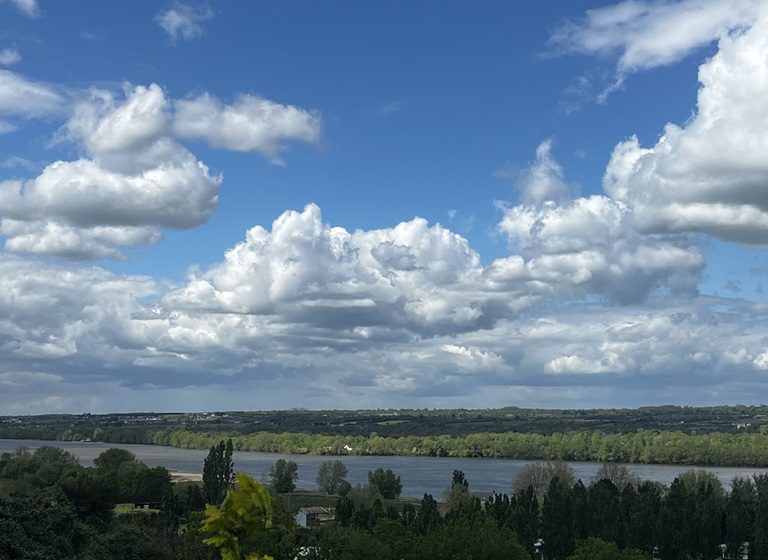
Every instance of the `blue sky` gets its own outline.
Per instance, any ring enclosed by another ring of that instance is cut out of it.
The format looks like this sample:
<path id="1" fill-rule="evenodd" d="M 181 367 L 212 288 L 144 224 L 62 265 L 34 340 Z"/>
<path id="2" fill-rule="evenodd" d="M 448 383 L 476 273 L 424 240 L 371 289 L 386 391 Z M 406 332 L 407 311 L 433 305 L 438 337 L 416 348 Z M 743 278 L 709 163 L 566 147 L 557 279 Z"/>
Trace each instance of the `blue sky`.
<path id="1" fill-rule="evenodd" d="M 6 0 L 0 6 L 0 259 L 5 284 L 1 298 L 0 408 L 15 412 L 374 406 L 628 406 L 664 403 L 758 402 L 768 368 L 768 332 L 762 324 L 768 286 L 768 166 L 765 162 L 768 64 L 758 56 L 768 15 L 757 0 L 641 2 L 458 3 L 59 2 Z"/>

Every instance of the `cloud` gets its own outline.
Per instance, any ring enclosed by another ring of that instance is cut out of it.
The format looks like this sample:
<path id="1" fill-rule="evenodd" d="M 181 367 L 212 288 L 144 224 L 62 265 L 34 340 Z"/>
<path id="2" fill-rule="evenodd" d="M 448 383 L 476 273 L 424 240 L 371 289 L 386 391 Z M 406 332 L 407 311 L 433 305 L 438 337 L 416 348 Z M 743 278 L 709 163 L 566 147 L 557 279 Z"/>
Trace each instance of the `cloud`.
<path id="1" fill-rule="evenodd" d="M 203 29 L 202 24 L 213 17 L 213 12 L 209 7 L 201 5 L 196 6 L 179 2 L 175 2 L 173 7 L 165 11 L 158 13 L 155 19 L 156 23 L 167 33 L 170 39 L 174 42 L 180 38 L 187 41 L 200 37 L 203 33 Z"/>
<path id="2" fill-rule="evenodd" d="M 539 205 L 545 202 L 558 202 L 569 198 L 576 189 L 565 182 L 562 168 L 552 155 L 552 139 L 547 139 L 537 147 L 535 160 L 527 170 L 504 169 L 496 172 L 495 176 L 513 178 L 519 193 L 520 200 L 526 204 L 534 204 Z"/>
<path id="3" fill-rule="evenodd" d="M 285 150 L 285 141 L 300 141 L 314 144 L 320 140 L 322 126 L 320 114 L 250 95 L 240 95 L 232 105 L 226 105 L 212 95 L 206 93 L 196 98 L 176 101 L 175 108 L 174 133 L 183 139 L 202 139 L 214 147 L 243 152 L 252 151 L 259 152 L 270 158 L 273 162 L 282 163 L 279 154 Z"/>
<path id="4" fill-rule="evenodd" d="M 75 161 L 56 161 L 45 166 L 38 176 L 24 181 L 14 180 L 0 182 L 0 234 L 6 237 L 5 249 L 71 258 L 123 258 L 120 247 L 157 243 L 164 228 L 187 229 L 205 223 L 217 205 L 222 178 L 211 174 L 209 168 L 178 142 L 178 136 L 210 135 L 209 141 L 219 147 L 260 151 L 275 161 L 291 140 L 313 140 L 319 133 L 320 115 L 267 100 L 244 96 L 233 106 L 223 105 L 207 94 L 195 100 L 174 103 L 159 85 L 127 87 L 122 96 L 103 90 L 94 90 L 74 105 L 71 116 L 58 135 L 58 139 L 78 146 L 85 154 Z M 217 103 L 218 110 L 196 125 L 191 120 L 197 103 Z"/>
<path id="5" fill-rule="evenodd" d="M 8 122 L 0 120 L 0 134 L 5 134 L 17 130 L 16 126 Z"/>
<path id="6" fill-rule="evenodd" d="M 257 225 L 247 232 L 246 240 L 227 252 L 225 260 L 205 272 L 192 274 L 186 285 L 165 295 L 163 301 L 170 307 L 218 313 L 232 313 L 287 317 L 291 322 L 326 328 L 333 325 L 339 328 L 359 329 L 353 337 L 370 337 L 379 329 L 397 328 L 426 333 L 461 331 L 491 325 L 501 317 L 514 315 L 531 302 L 528 297 L 517 298 L 515 292 L 500 293 L 488 278 L 478 256 L 463 238 L 438 225 L 429 226 L 425 220 L 417 218 L 388 229 L 350 232 L 323 224 L 320 209 L 309 204 L 302 212 L 288 211 L 273 222 L 271 232 Z"/>
<path id="7" fill-rule="evenodd" d="M 267 279 L 272 290 L 266 307 L 253 295 L 238 291 L 260 277 L 258 271 L 268 263 L 230 252 L 216 272 L 229 272 L 230 292 L 220 285 L 196 295 L 188 286 L 165 291 L 148 277 L 116 275 L 100 268 L 50 264 L 0 253 L 0 375 L 0 403 L 22 411 L 53 395 L 62 400 L 62 410 L 79 410 L 84 406 L 105 410 L 162 406 L 172 398 L 188 407 L 244 408 L 250 403 L 261 406 L 360 407 L 385 402 L 390 406 L 492 406 L 526 404 L 634 405 L 666 399 L 684 402 L 751 402 L 764 391 L 768 332 L 764 320 L 765 307 L 734 300 L 699 297 L 683 300 L 664 295 L 652 298 L 644 307 L 606 306 L 598 302 L 573 303 L 566 306 L 529 308 L 526 313 L 508 315 L 481 328 L 461 329 L 450 315 L 407 315 L 410 290 L 401 285 L 390 288 L 404 293 L 399 313 L 366 314 L 386 300 L 363 300 L 375 288 L 358 286 L 340 272 L 338 262 L 353 258 L 336 239 L 332 245 L 338 249 L 330 274 L 299 272 L 309 264 L 298 248 L 318 242 L 318 236 L 301 237 L 296 220 L 315 226 L 313 212 L 282 216 L 284 223 L 273 227 L 274 242 L 294 249 L 280 279 Z M 420 271 L 428 256 L 411 247 L 415 260 L 387 254 L 401 268 L 433 279 L 421 296 L 425 304 L 457 297 L 442 266 Z M 423 250 L 453 262 L 451 244 L 440 231 L 400 224 L 401 236 L 424 240 Z M 319 244 L 320 262 L 327 262 L 326 248 Z M 441 324 L 453 325 L 450 329 L 423 328 Z M 198 400 L 200 390 L 208 394 L 208 401 Z M 213 283 L 213 271 L 200 273 Z M 210 294 L 240 299 L 227 302 Z M 430 290 L 442 294 L 423 299 Z M 372 258 L 360 250 L 360 261 Z"/>
<path id="8" fill-rule="evenodd" d="M 46 166 L 38 177 L 25 181 L 7 181 L 0 183 L 0 231 L 6 238 L 6 249 L 71 257 L 121 257 L 118 246 L 153 243 L 160 238 L 160 228 L 190 228 L 205 222 L 216 206 L 221 179 L 210 175 L 208 168 L 168 135 L 168 102 L 161 87 L 137 87 L 128 93 L 122 103 L 106 92 L 94 92 L 90 98 L 78 104 L 65 128 L 67 138 L 83 145 L 88 157 L 72 161 L 58 161 Z"/>
<path id="9" fill-rule="evenodd" d="M 9 66 L 18 63 L 22 58 L 19 52 L 15 49 L 10 48 L 6 48 L 0 51 L 0 65 Z"/>
<path id="10" fill-rule="evenodd" d="M 704 46 L 738 29 L 752 25 L 761 14 L 765 15 L 765 4 L 759 0 L 733 0 L 726 2 L 715 0 L 649 1 L 627 0 L 614 5 L 588 10 L 582 19 L 567 21 L 557 28 L 550 37 L 550 44 L 558 51 L 604 56 L 618 56 L 616 82 L 601 95 L 602 99 L 614 89 L 620 86 L 627 75 L 639 71 L 671 64 L 680 60 L 696 49 Z"/>
<path id="11" fill-rule="evenodd" d="M 9 156 L 0 162 L 0 166 L 7 169 L 18 168 L 23 168 L 28 170 L 32 170 L 36 168 L 37 164 L 34 162 L 25 158 L 18 156 Z"/>
<path id="12" fill-rule="evenodd" d="M 657 289 L 665 289 L 680 293 L 695 294 L 704 264 L 703 258 L 696 244 L 685 236 L 644 235 L 636 231 L 632 209 L 623 202 L 601 195 L 571 198 L 562 170 L 550 153 L 551 143 L 546 141 L 539 146 L 536 159 L 529 170 L 521 174 L 518 186 L 522 203 L 514 206 L 501 205 L 503 216 L 498 228 L 520 254 L 497 260 L 490 268 L 499 279 L 507 277 L 526 281 L 553 293 L 584 294 L 597 294 L 620 303 L 636 303 L 644 300 Z"/>
<path id="13" fill-rule="evenodd" d="M 16 9 L 28 17 L 35 18 L 40 16 L 40 11 L 39 6 L 37 0 L 8 0 Z"/>
<path id="14" fill-rule="evenodd" d="M 399 112 L 404 109 L 406 105 L 405 101 L 400 100 L 396 101 L 384 102 L 377 106 L 375 112 L 379 115 L 388 115 L 393 114 Z"/>
<path id="15" fill-rule="evenodd" d="M 604 179 L 604 188 L 613 198 L 633 208 L 636 226 L 643 232 L 704 232 L 722 239 L 754 244 L 768 244 L 768 198 L 765 193 L 768 182 L 768 140 L 764 124 L 768 118 L 768 61 L 765 56 L 768 46 L 768 15 L 745 31 L 736 32 L 719 40 L 719 52 L 699 68 L 700 87 L 696 114 L 683 126 L 668 124 L 657 144 L 650 148 L 643 148 L 635 136 L 615 146 Z"/>
<path id="16" fill-rule="evenodd" d="M 30 80 L 19 74 L 6 70 L 0 69 L 0 114 L 31 118 L 62 112 L 67 108 L 65 98 L 50 85 Z"/>

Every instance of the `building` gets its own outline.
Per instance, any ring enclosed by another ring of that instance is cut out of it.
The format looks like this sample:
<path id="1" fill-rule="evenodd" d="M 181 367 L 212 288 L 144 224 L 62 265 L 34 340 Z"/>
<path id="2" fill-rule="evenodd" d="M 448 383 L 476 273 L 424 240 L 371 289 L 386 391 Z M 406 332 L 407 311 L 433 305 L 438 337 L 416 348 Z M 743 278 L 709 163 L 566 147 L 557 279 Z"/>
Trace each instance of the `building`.
<path id="1" fill-rule="evenodd" d="M 329 509 L 322 507 L 304 507 L 299 509 L 295 517 L 296 523 L 301 527 L 319 527 L 321 523 L 332 519 L 333 515 Z"/>

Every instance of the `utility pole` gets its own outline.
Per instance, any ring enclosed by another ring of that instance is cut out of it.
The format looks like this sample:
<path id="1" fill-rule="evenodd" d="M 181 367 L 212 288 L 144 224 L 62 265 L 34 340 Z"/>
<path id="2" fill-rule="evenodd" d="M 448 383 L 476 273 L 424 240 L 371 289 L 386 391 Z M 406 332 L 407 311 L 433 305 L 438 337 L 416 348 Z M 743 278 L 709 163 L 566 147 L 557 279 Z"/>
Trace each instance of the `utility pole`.
<path id="1" fill-rule="evenodd" d="M 544 556 L 542 550 L 544 543 L 543 539 L 539 538 L 533 543 L 534 549 L 534 560 L 544 560 Z"/>

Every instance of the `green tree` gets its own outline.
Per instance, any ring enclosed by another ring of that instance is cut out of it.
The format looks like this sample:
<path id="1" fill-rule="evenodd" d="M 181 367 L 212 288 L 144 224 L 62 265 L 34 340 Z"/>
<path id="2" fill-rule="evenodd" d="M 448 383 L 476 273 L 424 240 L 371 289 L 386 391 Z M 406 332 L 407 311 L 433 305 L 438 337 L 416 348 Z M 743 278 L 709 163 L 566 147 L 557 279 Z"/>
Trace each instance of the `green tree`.
<path id="1" fill-rule="evenodd" d="M 756 500 L 754 534 L 754 542 L 753 551 L 755 560 L 768 560 L 768 475 L 764 474 L 754 476 L 755 487 L 757 496 Z M 749 558 L 754 558 L 751 553 Z"/>
<path id="2" fill-rule="evenodd" d="M 595 538 L 589 538 L 580 542 L 573 555 L 569 557 L 569 560 L 646 560 L 650 557 L 638 549 L 628 549 L 620 550 L 618 546 L 614 543 Z"/>
<path id="3" fill-rule="evenodd" d="M 282 459 L 278 459 L 275 464 L 271 468 L 270 472 L 271 486 L 278 493 L 289 493 L 294 491 L 296 487 L 295 483 L 298 477 L 298 465 L 293 461 Z"/>
<path id="4" fill-rule="evenodd" d="M 472 499 L 470 492 L 469 484 L 464 475 L 463 471 L 458 470 L 454 470 L 451 484 L 442 495 L 448 511 L 448 516 L 460 516 L 468 514 Z"/>
<path id="5" fill-rule="evenodd" d="M 60 448 L 52 446 L 41 446 L 33 453 L 32 458 L 34 462 L 43 464 L 72 465 L 79 464 L 78 458 L 75 455 Z"/>
<path id="6" fill-rule="evenodd" d="M 573 553 L 575 544 L 572 509 L 572 491 L 556 476 L 550 482 L 548 490 L 544 497 L 542 512 L 542 535 L 544 542 L 544 548 L 545 556 L 552 560 L 564 560 Z"/>
<path id="7" fill-rule="evenodd" d="M 202 480 L 203 478 L 203 493 L 206 503 L 214 504 L 218 504 L 222 502 L 228 489 L 234 480 L 233 451 L 232 441 L 231 438 L 225 443 L 222 439 L 217 446 L 211 446 L 209 453 L 204 462 Z"/>
<path id="8" fill-rule="evenodd" d="M 425 536 L 418 547 L 414 558 L 420 560 L 444 559 L 449 560 L 528 560 L 528 554 L 519 543 L 511 531 L 498 528 L 490 519 L 482 523 L 472 524 L 463 523 L 442 525 Z"/>
<path id="9" fill-rule="evenodd" d="M 510 504 L 512 508 L 512 527 L 525 547 L 529 549 L 533 549 L 533 543 L 537 538 L 539 534 L 540 522 L 540 512 L 539 501 L 531 485 L 525 489 L 517 493 L 513 496 L 514 502 Z"/>
<path id="10" fill-rule="evenodd" d="M 415 525 L 417 532 L 422 535 L 428 534 L 441 524 L 442 520 L 438 508 L 437 501 L 429 494 L 424 494 L 420 503 L 420 507 L 416 516 Z"/>
<path id="11" fill-rule="evenodd" d="M 206 505 L 205 519 L 201 531 L 207 536 L 206 543 L 219 549 L 223 560 L 269 560 L 270 556 L 263 556 L 253 550 L 266 538 L 272 525 L 272 499 L 267 487 L 244 474 L 238 474 L 236 478 L 236 487 L 228 491 L 221 506 Z"/>
<path id="12" fill-rule="evenodd" d="M 336 494 L 344 487 L 345 480 L 348 473 L 347 468 L 342 461 L 338 460 L 323 461 L 319 467 L 316 480 L 318 487 L 329 495 Z"/>
<path id="13" fill-rule="evenodd" d="M 105 472 L 111 472 L 116 473 L 121 466 L 127 463 L 137 463 L 135 455 L 129 451 L 119 448 L 109 448 L 94 459 L 94 464 L 101 470 Z"/>
<path id="14" fill-rule="evenodd" d="M 743 542 L 752 541 L 755 521 L 755 515 L 757 499 L 755 487 L 751 479 L 739 477 L 732 479 L 731 490 L 725 505 L 725 540 L 729 551 L 736 552 Z"/>
<path id="15" fill-rule="evenodd" d="M 398 499 L 402 490 L 402 484 L 399 475 L 397 475 L 390 469 L 377 468 L 375 471 L 368 471 L 368 480 L 370 485 L 376 487 L 385 499 Z"/>

